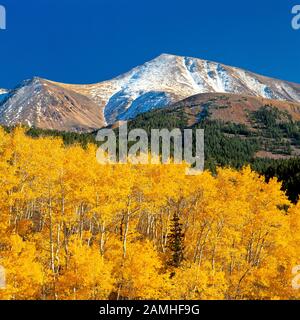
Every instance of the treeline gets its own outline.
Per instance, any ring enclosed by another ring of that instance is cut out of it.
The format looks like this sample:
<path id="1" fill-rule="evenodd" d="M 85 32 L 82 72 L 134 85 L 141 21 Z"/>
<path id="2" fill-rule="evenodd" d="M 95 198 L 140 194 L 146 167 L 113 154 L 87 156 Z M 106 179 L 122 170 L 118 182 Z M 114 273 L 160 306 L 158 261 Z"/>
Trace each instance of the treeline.
<path id="1" fill-rule="evenodd" d="M 187 128 L 195 129 L 200 128 L 205 130 L 205 168 L 215 174 L 217 167 L 230 167 L 239 169 L 248 164 L 259 173 L 265 176 L 267 181 L 271 178 L 276 177 L 282 182 L 283 188 L 287 193 L 291 201 L 297 201 L 300 191 L 299 185 L 300 181 L 299 160 L 296 158 L 291 160 L 287 159 L 281 160 L 261 159 L 254 157 L 258 151 L 263 149 L 270 152 L 288 155 L 291 153 L 291 147 L 300 145 L 300 126 L 298 122 L 294 122 L 291 117 L 287 112 L 283 112 L 267 104 L 249 116 L 256 131 L 251 130 L 243 124 L 227 123 L 220 121 L 214 121 L 204 117 L 201 121 L 193 126 L 189 127 L 189 120 L 191 116 L 188 111 L 183 108 L 160 110 L 156 110 L 139 115 L 133 120 L 128 122 L 128 130 L 138 128 L 142 128 L 147 131 L 149 137 L 151 137 L 151 129 L 155 128 L 160 129 L 165 128 L 169 130 L 176 128 L 183 130 Z M 25 133 L 29 136 L 34 138 L 41 137 L 61 137 L 65 145 L 81 144 L 85 149 L 89 143 L 96 144 L 95 138 L 97 132 L 91 133 L 80 133 L 64 132 L 34 128 L 27 128 Z M 5 128 L 8 133 L 14 128 Z M 118 129 L 114 129 L 117 136 L 118 134 Z"/>
<path id="2" fill-rule="evenodd" d="M 264 159 L 257 159 L 251 163 L 251 167 L 257 172 L 263 175 L 267 181 L 275 177 L 282 183 L 282 187 L 286 192 L 290 200 L 295 203 L 299 200 L 300 188 L 300 158 L 294 158 L 290 159 L 280 160 Z"/>
<path id="3" fill-rule="evenodd" d="M 34 127 L 21 126 L 25 131 L 26 135 L 33 138 L 46 137 L 52 137 L 61 138 L 63 142 L 66 146 L 75 144 L 79 144 L 83 147 L 85 148 L 88 144 L 93 143 L 91 144 L 96 144 L 95 138 L 96 134 L 97 133 L 86 133 L 68 132 L 64 131 L 50 130 L 42 129 Z M 2 127 L 5 131 L 5 132 L 9 133 L 14 131 L 16 127 L 12 127 L 2 126 Z"/>

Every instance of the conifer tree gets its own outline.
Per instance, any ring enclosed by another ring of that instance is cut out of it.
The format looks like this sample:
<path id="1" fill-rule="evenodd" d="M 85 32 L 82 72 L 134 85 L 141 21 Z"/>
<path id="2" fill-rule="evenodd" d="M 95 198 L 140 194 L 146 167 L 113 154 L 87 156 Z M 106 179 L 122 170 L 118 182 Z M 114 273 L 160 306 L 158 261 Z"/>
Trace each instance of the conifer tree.
<path id="1" fill-rule="evenodd" d="M 168 262 L 169 265 L 176 268 L 180 267 L 181 264 L 184 258 L 184 245 L 183 243 L 184 239 L 184 235 L 182 229 L 182 224 L 180 223 L 180 219 L 178 213 L 175 211 L 172 218 L 171 223 L 171 228 L 170 232 L 168 236 L 168 247 L 171 252 L 171 256 L 169 261 Z"/>

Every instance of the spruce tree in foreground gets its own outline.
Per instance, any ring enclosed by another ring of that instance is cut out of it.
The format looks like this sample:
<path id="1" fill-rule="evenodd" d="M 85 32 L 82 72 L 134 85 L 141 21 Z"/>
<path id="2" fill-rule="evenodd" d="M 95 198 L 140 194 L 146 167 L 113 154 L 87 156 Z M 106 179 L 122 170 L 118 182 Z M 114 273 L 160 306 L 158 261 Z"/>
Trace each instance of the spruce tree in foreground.
<path id="1" fill-rule="evenodd" d="M 182 224 L 180 223 L 180 219 L 178 213 L 174 211 L 173 217 L 171 221 L 171 228 L 170 232 L 168 236 L 168 247 L 171 252 L 171 256 L 169 261 L 168 264 L 173 267 L 178 268 L 181 264 L 184 258 L 184 247 L 183 243 L 184 235 L 182 229 Z"/>

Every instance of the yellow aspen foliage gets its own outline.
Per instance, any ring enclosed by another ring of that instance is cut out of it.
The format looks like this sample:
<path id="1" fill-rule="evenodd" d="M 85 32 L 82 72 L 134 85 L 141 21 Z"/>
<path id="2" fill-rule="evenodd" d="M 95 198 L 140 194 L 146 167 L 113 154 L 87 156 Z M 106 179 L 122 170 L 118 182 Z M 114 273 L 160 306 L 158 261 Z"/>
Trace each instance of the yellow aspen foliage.
<path id="1" fill-rule="evenodd" d="M 38 254 L 35 247 L 35 244 L 28 241 L 24 241 L 17 235 L 12 235 L 9 240 L 9 243 L 6 244 L 7 248 L 2 254 L 1 264 L 5 268 L 6 284 L 6 288 L 0 291 L 0 299 L 10 299 L 14 300 L 25 299 L 39 299 L 42 291 L 43 278 L 42 267 L 38 261 Z"/>
<path id="2" fill-rule="evenodd" d="M 67 299 L 71 298 L 77 300 L 84 300 L 88 299 L 99 300 L 107 299 L 113 287 L 113 284 L 111 276 L 111 264 L 107 261 L 105 262 L 103 258 L 99 253 L 99 249 L 94 246 L 90 247 L 78 240 L 73 240 L 69 247 L 70 257 L 67 265 L 64 266 L 60 272 L 57 281 L 57 298 L 62 299 Z"/>
<path id="3" fill-rule="evenodd" d="M 166 290 L 164 294 L 164 299 L 181 300 L 214 300 L 223 299 L 227 290 L 227 283 L 225 277 L 225 273 L 221 271 L 217 271 L 213 272 L 209 264 L 206 265 L 201 268 L 196 264 L 191 265 L 180 268 L 169 277 L 165 277 L 164 288 Z"/>
<path id="4" fill-rule="evenodd" d="M 133 164 L 99 164 L 96 159 L 97 147 L 91 144 L 84 148 L 78 145 L 65 146 L 60 138 L 29 138 L 23 128 L 17 128 L 9 134 L 0 128 L 0 265 L 4 268 L 6 276 L 6 286 L 0 289 L 0 299 L 177 299 L 300 299 L 300 291 L 291 286 L 297 275 L 291 271 L 300 264 L 300 204 L 291 204 L 281 189 L 281 184 L 275 179 L 267 182 L 248 167 L 238 170 L 220 167 L 214 175 L 207 171 L 197 176 L 186 176 L 187 164 L 149 165 Z M 173 259 L 177 259 L 175 264 L 169 263 Z"/>
<path id="5" fill-rule="evenodd" d="M 113 262 L 114 267 L 113 272 L 113 276 L 115 280 L 115 286 L 116 290 L 113 294 L 118 298 L 141 299 L 158 299 L 162 298 L 163 278 L 161 274 L 162 262 L 158 254 L 149 241 L 130 241 L 128 244 L 127 254 L 125 258 L 120 254 L 122 245 L 115 238 L 113 251 L 109 257 L 109 260 Z"/>

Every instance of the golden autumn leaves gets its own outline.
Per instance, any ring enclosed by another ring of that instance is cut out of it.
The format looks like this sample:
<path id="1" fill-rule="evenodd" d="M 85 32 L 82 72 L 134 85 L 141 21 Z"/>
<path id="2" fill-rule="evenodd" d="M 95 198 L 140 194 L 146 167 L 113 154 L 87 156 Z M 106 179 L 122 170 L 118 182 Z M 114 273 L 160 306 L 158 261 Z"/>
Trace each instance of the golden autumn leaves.
<path id="1" fill-rule="evenodd" d="M 0 299 L 265 299 L 296 299 L 300 296 L 298 291 L 291 288 L 292 268 L 300 262 L 299 246 L 300 242 L 300 206 L 291 204 L 280 189 L 280 184 L 274 180 L 267 183 L 247 167 L 238 172 L 231 169 L 220 169 L 215 177 L 207 171 L 198 176 L 185 176 L 185 165 L 99 165 L 96 160 L 96 147 L 91 145 L 84 149 L 79 146 L 64 147 L 61 140 L 49 138 L 32 139 L 26 136 L 22 129 L 17 128 L 10 135 L 0 130 L 0 263 L 6 270 L 6 288 L 0 290 Z M 174 212 L 178 213 L 184 236 L 184 259 L 178 268 L 170 267 L 167 263 L 171 254 L 168 244 L 168 237 L 171 231 L 170 225 Z"/>

